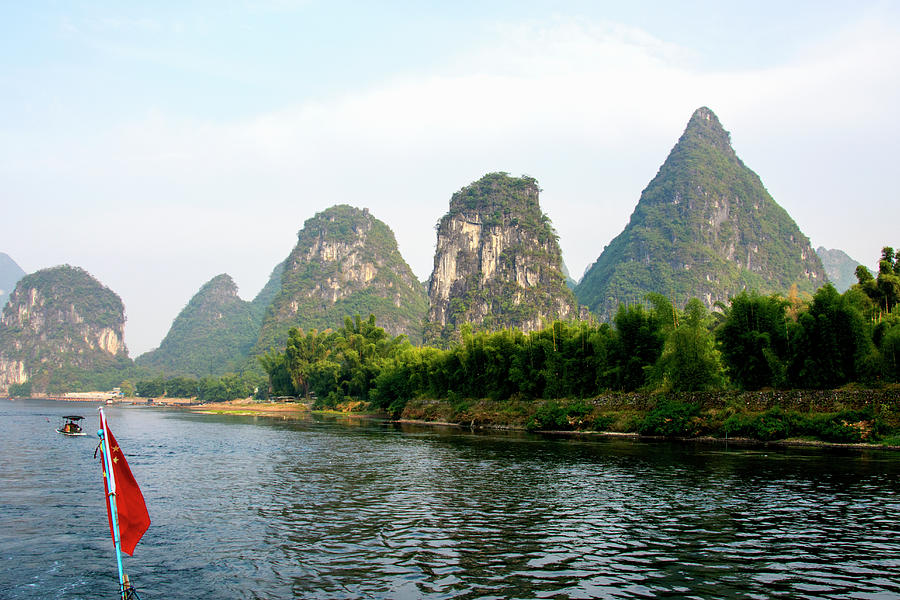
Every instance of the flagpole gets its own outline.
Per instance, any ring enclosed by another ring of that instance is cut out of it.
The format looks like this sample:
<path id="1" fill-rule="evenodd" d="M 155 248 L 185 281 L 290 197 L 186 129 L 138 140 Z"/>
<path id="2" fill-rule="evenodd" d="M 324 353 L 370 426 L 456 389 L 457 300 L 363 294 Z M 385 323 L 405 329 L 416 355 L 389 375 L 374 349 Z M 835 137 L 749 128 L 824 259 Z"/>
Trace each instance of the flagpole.
<path id="1" fill-rule="evenodd" d="M 97 432 L 100 438 L 101 452 L 103 456 L 107 482 L 107 498 L 109 503 L 113 537 L 116 555 L 120 588 L 120 597 L 124 600 L 126 596 L 126 578 L 123 567 L 121 552 L 121 546 L 116 499 L 116 488 L 110 453 L 106 443 L 109 438 L 106 420 L 103 408 L 99 406 L 101 429 Z"/>

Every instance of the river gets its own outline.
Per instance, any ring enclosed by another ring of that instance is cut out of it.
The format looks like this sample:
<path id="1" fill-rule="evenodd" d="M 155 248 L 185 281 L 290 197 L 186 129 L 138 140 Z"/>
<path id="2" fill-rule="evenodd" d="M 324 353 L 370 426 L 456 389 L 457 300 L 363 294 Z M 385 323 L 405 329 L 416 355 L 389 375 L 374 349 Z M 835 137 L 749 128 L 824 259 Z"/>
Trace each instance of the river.
<path id="1" fill-rule="evenodd" d="M 259 598 L 900 598 L 900 453 L 822 449 L 781 449 L 570 438 L 404 426 L 376 421 L 316 417 L 300 418 L 203 415 L 157 408 L 108 406 L 109 423 L 146 498 L 152 525 L 125 565 L 143 600 Z M 99 462 L 94 459 L 97 404 L 0 400 L 0 599 L 115 599 L 118 574 L 106 519 Z M 87 437 L 69 438 L 54 432 L 63 414 L 85 414 Z"/>

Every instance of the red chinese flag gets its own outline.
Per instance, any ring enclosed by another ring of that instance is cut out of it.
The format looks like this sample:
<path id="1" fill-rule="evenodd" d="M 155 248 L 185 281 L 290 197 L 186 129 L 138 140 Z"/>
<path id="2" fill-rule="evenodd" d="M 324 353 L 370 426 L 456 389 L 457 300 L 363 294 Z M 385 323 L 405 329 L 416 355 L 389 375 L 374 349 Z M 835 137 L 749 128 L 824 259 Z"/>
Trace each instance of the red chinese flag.
<path id="1" fill-rule="evenodd" d="M 117 512 L 120 536 L 121 549 L 129 555 L 133 555 L 134 548 L 150 525 L 150 519 L 142 493 L 132 474 L 124 455 L 107 425 L 105 430 L 108 435 L 107 446 L 110 456 L 115 483 Z M 110 503 L 108 483 L 104 467 L 104 483 L 108 516 L 114 541 L 113 527 Z"/>

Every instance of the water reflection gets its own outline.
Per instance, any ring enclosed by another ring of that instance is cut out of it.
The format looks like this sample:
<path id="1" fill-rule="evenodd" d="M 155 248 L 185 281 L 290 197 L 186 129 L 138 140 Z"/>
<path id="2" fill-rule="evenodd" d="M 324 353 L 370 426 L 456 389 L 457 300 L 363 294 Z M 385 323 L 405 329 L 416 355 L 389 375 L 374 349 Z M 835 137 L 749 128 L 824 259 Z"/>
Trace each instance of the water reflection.
<path id="1" fill-rule="evenodd" d="M 486 598 L 535 597 L 605 598 L 676 597 L 900 597 L 900 543 L 897 539 L 899 455 L 800 449 L 780 451 L 594 439 L 543 438 L 524 434 L 477 434 L 464 430 L 402 426 L 362 420 L 205 415 L 149 410 L 115 409 L 109 417 L 146 495 L 153 524 L 127 567 L 147 598 Z M 0 596 L 15 598 L 93 598 L 116 581 L 97 476 L 90 455 L 94 442 L 74 447 L 45 434 L 41 414 L 67 410 L 65 405 L 0 406 L 0 415 L 15 427 L 0 445 L 10 464 L 0 478 L 1 553 Z M 34 562 L 34 568 L 12 570 L 13 561 Z"/>

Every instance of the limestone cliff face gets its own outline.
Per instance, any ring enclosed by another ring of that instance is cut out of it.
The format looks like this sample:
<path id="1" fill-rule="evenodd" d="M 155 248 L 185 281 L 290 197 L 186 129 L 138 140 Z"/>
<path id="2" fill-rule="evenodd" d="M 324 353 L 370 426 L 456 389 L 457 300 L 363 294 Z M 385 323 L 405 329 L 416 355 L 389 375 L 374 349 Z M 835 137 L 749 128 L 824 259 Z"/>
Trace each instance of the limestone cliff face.
<path id="1" fill-rule="evenodd" d="M 567 288 L 562 270 L 561 251 L 554 231 L 539 206 L 537 181 L 528 177 L 514 178 L 504 173 L 492 173 L 454 194 L 450 202 L 450 209 L 438 225 L 436 254 L 428 292 L 430 303 L 426 339 L 446 337 L 458 326 L 469 323 L 491 329 L 514 327 L 527 331 L 539 329 L 545 321 L 577 317 L 577 306 L 572 292 Z"/>
<path id="2" fill-rule="evenodd" d="M 346 316 L 375 314 L 377 325 L 392 335 L 406 334 L 414 341 L 421 340 L 421 327 L 426 309 L 426 298 L 421 285 L 399 252 L 393 233 L 388 226 L 371 215 L 367 210 L 339 204 L 308 219 L 298 234 L 298 243 L 281 267 L 281 286 L 266 310 L 254 354 L 284 346 L 290 327 L 321 330 L 342 326 Z"/>
<path id="3" fill-rule="evenodd" d="M 90 370 L 127 360 L 127 350 L 124 341 L 124 308 L 120 298 L 82 269 L 66 265 L 36 272 L 21 279 L 12 293 L 0 319 L 0 391 L 7 392 L 9 385 L 32 382 L 33 391 L 43 391 L 55 372 L 70 369 Z"/>
<path id="4" fill-rule="evenodd" d="M 695 111 L 685 130 L 654 178 L 643 192 L 627 226 L 604 250 L 576 288 L 578 299 L 603 319 L 611 319 L 620 304 L 642 301 L 648 292 L 660 293 L 682 306 L 690 298 L 699 298 L 711 307 L 718 301 L 726 302 L 744 289 L 765 293 L 787 293 L 794 284 L 802 292 L 811 293 L 825 282 L 825 272 L 809 241 L 789 215 L 768 193 L 757 174 L 744 165 L 731 146 L 730 136 L 710 109 L 703 107 Z"/>

